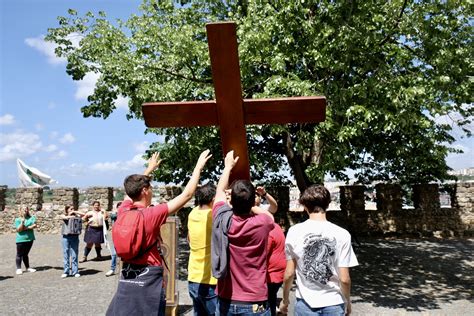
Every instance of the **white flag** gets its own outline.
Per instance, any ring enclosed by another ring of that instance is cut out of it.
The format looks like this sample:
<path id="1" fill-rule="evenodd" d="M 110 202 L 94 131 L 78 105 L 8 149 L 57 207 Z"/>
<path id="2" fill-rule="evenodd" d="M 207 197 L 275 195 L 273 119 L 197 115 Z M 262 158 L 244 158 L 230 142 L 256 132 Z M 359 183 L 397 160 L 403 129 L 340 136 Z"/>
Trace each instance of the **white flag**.
<path id="1" fill-rule="evenodd" d="M 49 176 L 43 173 L 35 168 L 27 166 L 24 162 L 17 158 L 17 164 L 18 174 L 20 182 L 23 187 L 42 187 L 51 184 L 58 183 L 54 180 Z"/>

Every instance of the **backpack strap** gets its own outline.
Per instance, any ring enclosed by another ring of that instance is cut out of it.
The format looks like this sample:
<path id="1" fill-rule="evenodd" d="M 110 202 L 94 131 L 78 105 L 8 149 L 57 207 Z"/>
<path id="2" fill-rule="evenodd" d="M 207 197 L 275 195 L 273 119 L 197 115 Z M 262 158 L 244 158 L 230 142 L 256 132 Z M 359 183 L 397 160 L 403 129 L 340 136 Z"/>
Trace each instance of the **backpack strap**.
<path id="1" fill-rule="evenodd" d="M 157 249 L 158 247 L 158 251 L 163 262 L 167 270 L 170 272 L 170 270 L 168 266 L 164 256 L 163 253 L 161 246 L 162 242 L 161 236 L 158 236 L 158 238 L 156 242 L 157 245 L 158 243 Z M 159 244 L 158 242 L 159 240 Z"/>
<path id="2" fill-rule="evenodd" d="M 150 245 L 138 254 L 133 258 L 129 260 L 134 260 L 141 257 L 142 256 L 151 250 L 156 246 L 160 256 L 167 270 L 170 271 L 166 261 L 163 254 L 162 247 L 161 249 L 162 240 L 160 235 L 158 235 L 157 239 Z M 127 211 L 132 211 L 132 210 L 140 212 L 140 216 L 144 217 L 143 212 L 143 208 L 139 209 L 139 208 L 135 206 L 131 208 Z"/>

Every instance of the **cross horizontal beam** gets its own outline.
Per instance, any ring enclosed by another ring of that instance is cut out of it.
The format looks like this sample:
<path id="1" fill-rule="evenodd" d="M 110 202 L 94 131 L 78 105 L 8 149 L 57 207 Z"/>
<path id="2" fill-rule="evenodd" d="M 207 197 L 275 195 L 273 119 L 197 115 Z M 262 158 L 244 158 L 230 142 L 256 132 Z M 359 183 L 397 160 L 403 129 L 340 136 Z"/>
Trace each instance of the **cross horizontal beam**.
<path id="1" fill-rule="evenodd" d="M 247 99 L 243 100 L 243 104 L 244 120 L 245 124 L 275 124 L 298 123 L 321 122 L 325 120 L 325 111 L 326 101 L 325 97 L 316 96 L 314 97 L 272 98 L 268 99 Z M 146 126 L 151 127 L 185 127 L 208 126 L 219 125 L 217 110 L 217 106 L 215 101 L 192 101 L 190 102 L 163 102 L 147 103 L 143 104 L 143 111 Z"/>

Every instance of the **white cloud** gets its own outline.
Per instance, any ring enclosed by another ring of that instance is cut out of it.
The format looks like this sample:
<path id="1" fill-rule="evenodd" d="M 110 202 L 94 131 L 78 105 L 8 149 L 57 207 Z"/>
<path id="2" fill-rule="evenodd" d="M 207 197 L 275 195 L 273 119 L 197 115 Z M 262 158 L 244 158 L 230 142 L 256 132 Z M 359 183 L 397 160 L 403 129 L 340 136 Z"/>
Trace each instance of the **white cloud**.
<path id="1" fill-rule="evenodd" d="M 4 114 L 6 115 L 0 116 L 0 125 L 11 125 L 15 123 L 15 120 L 13 115 L 9 114 Z"/>
<path id="2" fill-rule="evenodd" d="M 42 149 L 42 144 L 38 135 L 33 133 L 26 133 L 22 131 L 18 131 L 11 133 L 0 133 L 0 161 L 6 161 L 13 160 L 24 157 L 29 156 L 37 152 Z"/>
<path id="3" fill-rule="evenodd" d="M 77 89 L 75 93 L 75 98 L 78 100 L 86 100 L 88 96 L 92 94 L 94 91 L 95 85 L 100 76 L 100 74 L 99 73 L 89 72 L 84 76 L 83 80 L 82 80 L 75 82 Z"/>
<path id="4" fill-rule="evenodd" d="M 119 109 L 121 109 L 128 110 L 129 108 L 128 103 L 130 99 L 128 97 L 124 97 L 120 95 L 115 102 L 115 106 Z"/>
<path id="5" fill-rule="evenodd" d="M 130 160 L 126 161 L 104 162 L 97 163 L 92 165 L 91 168 L 93 171 L 108 172 L 129 171 L 133 171 L 139 169 L 143 167 L 146 161 L 141 157 L 141 154 L 137 154 Z"/>
<path id="6" fill-rule="evenodd" d="M 47 146 L 43 149 L 46 152 L 53 152 L 57 150 L 59 148 L 56 145 L 52 144 L 51 144 Z"/>
<path id="7" fill-rule="evenodd" d="M 56 160 L 64 158 L 68 156 L 68 154 L 65 150 L 62 150 L 58 151 L 59 152 L 53 154 L 50 158 L 54 160 Z"/>
<path id="8" fill-rule="evenodd" d="M 136 143 L 133 145 L 136 152 L 143 153 L 149 148 L 149 143 L 148 141 L 144 141 L 140 143 Z"/>
<path id="9" fill-rule="evenodd" d="M 39 37 L 31 38 L 27 38 L 25 39 L 25 43 L 29 46 L 37 50 L 41 53 L 47 57 L 48 64 L 49 63 L 55 65 L 59 64 L 66 63 L 66 58 L 61 57 L 61 58 L 57 57 L 54 52 L 57 45 L 53 43 L 44 41 L 44 36 L 37 36 Z"/>
<path id="10" fill-rule="evenodd" d="M 77 163 L 72 163 L 72 164 L 65 166 L 60 167 L 58 171 L 62 174 L 69 176 L 75 177 L 89 174 L 88 170 L 87 169 L 83 164 Z"/>
<path id="11" fill-rule="evenodd" d="M 59 135 L 60 134 L 56 131 L 52 131 L 49 136 L 51 140 L 52 139 L 56 139 Z"/>
<path id="12" fill-rule="evenodd" d="M 66 58 L 62 57 L 56 57 L 55 50 L 57 46 L 55 43 L 45 41 L 43 35 L 41 35 L 33 38 L 26 38 L 25 43 L 29 46 L 37 50 L 41 53 L 47 57 L 47 61 L 51 64 L 56 65 L 66 63 Z M 68 34 L 67 39 L 71 41 L 74 47 L 78 47 L 80 41 L 82 37 L 79 33 L 73 33 L 69 35 Z"/>
<path id="13" fill-rule="evenodd" d="M 69 144 L 74 143 L 76 139 L 75 138 L 71 133 L 66 133 L 64 136 L 59 139 L 59 141 L 63 144 Z"/>
<path id="14" fill-rule="evenodd" d="M 75 83 L 77 88 L 74 96 L 76 100 L 87 100 L 88 97 L 93 94 L 96 84 L 99 79 L 101 74 L 93 72 L 88 72 L 81 81 L 76 81 Z M 119 95 L 116 100 L 114 104 L 119 109 L 128 110 L 130 105 L 128 105 L 130 98 Z"/>

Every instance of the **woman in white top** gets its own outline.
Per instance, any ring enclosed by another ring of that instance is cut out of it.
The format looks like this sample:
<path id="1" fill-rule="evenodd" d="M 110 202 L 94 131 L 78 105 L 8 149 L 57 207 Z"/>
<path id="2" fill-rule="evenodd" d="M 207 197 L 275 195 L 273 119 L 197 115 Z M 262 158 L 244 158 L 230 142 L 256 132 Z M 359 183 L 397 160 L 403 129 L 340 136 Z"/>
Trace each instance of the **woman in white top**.
<path id="1" fill-rule="evenodd" d="M 97 256 L 97 260 L 102 260 L 101 251 L 101 244 L 104 243 L 103 226 L 108 218 L 107 213 L 100 209 L 100 202 L 94 200 L 93 205 L 93 210 L 89 211 L 84 215 L 83 219 L 88 221 L 84 237 L 84 242 L 86 243 L 86 247 L 84 249 L 84 255 L 80 262 L 84 262 L 87 261 L 87 257 L 91 250 L 93 245 L 95 245 Z"/>

